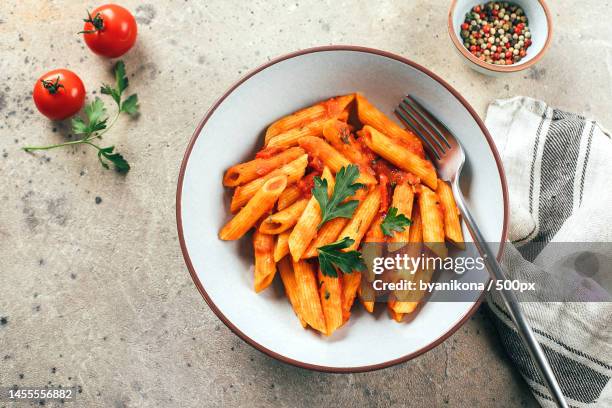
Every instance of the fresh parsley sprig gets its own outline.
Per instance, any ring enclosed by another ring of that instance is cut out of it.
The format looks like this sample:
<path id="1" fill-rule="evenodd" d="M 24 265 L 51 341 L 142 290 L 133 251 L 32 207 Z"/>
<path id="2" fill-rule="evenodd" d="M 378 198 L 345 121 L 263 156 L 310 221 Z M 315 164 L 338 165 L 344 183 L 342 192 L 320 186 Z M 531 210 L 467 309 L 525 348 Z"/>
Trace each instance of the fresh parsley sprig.
<path id="1" fill-rule="evenodd" d="M 353 250 L 346 252 L 341 250 L 351 247 L 355 241 L 345 236 L 342 240 L 317 248 L 320 268 L 323 275 L 331 277 L 338 277 L 336 268 L 340 269 L 343 273 L 351 273 L 354 271 L 364 271 L 366 267 L 362 254 L 358 251 Z"/>
<path id="2" fill-rule="evenodd" d="M 45 146 L 29 146 L 22 148 L 27 152 L 38 150 L 48 150 L 65 146 L 84 144 L 94 147 L 97 151 L 98 158 L 102 166 L 108 169 L 111 162 L 117 171 L 125 173 L 130 170 L 130 165 L 120 153 L 114 151 L 115 146 L 102 147 L 92 143 L 92 140 L 100 138 L 112 127 L 122 112 L 132 116 L 138 114 L 139 105 L 137 95 L 133 94 L 123 100 L 123 93 L 128 86 L 128 82 L 123 61 L 118 61 L 114 68 L 116 87 L 104 84 L 100 90 L 102 94 L 110 95 L 117 105 L 118 111 L 109 125 L 107 111 L 103 101 L 96 97 L 94 101 L 85 106 L 86 121 L 80 117 L 73 118 L 71 122 L 72 132 L 76 135 L 83 135 L 80 139 L 62 143 Z"/>
<path id="3" fill-rule="evenodd" d="M 359 170 L 357 166 L 353 165 L 349 165 L 346 167 L 342 167 L 336 175 L 335 186 L 331 197 L 329 197 L 327 180 L 317 177 L 314 178 L 314 186 L 312 190 L 312 194 L 318 202 L 321 209 L 322 219 L 318 227 L 319 228 L 328 221 L 335 218 L 351 218 L 359 203 L 358 200 L 352 200 L 342 203 L 345 199 L 354 195 L 358 189 L 365 187 L 362 183 L 354 183 L 359 176 Z"/>
<path id="4" fill-rule="evenodd" d="M 403 232 L 407 226 L 411 226 L 412 221 L 403 214 L 398 214 L 398 209 L 395 207 L 390 207 L 385 217 L 380 226 L 382 231 L 384 235 L 389 236 L 393 236 L 394 232 Z"/>

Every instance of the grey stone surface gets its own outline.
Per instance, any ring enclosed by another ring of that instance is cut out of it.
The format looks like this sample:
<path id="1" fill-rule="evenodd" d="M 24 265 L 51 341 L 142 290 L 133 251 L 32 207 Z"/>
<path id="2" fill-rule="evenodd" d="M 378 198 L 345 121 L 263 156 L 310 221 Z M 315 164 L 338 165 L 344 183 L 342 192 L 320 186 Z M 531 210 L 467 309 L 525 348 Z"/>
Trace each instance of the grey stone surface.
<path id="1" fill-rule="evenodd" d="M 223 406 L 276 407 L 389 406 L 537 406 L 520 377 L 510 365 L 485 313 L 479 312 L 445 343 L 413 361 L 378 372 L 349 375 L 320 374 L 284 365 L 254 350 L 231 333 L 206 306 L 191 281 L 180 254 L 174 218 L 175 189 L 180 160 L 195 126 L 213 101 L 242 74 L 277 55 L 314 45 L 355 44 L 385 49 L 406 56 L 442 75 L 467 98 L 481 115 L 491 99 L 522 94 L 537 97 L 559 107 L 596 117 L 609 128 L 612 121 L 611 80 L 612 51 L 609 1 L 587 0 L 578 5 L 570 0 L 550 1 L 555 21 L 555 37 L 550 51 L 536 67 L 510 77 L 488 78 L 469 70 L 455 53 L 446 31 L 447 1 L 253 1 L 121 1 L 137 15 L 140 31 L 137 45 L 125 58 L 133 90 L 140 96 L 142 116 L 137 120 L 121 119 L 105 140 L 116 145 L 134 167 L 126 177 L 101 169 L 91 149 L 71 148 L 27 155 L 19 149 L 26 144 L 61 142 L 69 131 L 68 123 L 51 123 L 37 113 L 31 99 L 31 89 L 38 76 L 50 69 L 63 66 L 79 72 L 91 95 L 102 81 L 110 81 L 111 62 L 91 54 L 77 34 L 86 7 L 94 4 L 64 0 L 30 1 L 4 0 L 0 9 L 0 316 L 7 319 L 0 326 L 0 385 L 80 385 L 79 407 L 168 407 Z"/>

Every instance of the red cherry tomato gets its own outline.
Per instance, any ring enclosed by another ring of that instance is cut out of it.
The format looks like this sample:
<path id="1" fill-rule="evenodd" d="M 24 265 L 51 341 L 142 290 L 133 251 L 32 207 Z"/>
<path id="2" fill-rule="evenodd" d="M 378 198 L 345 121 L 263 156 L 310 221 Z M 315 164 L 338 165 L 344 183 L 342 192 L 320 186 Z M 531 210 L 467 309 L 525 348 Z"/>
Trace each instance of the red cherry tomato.
<path id="1" fill-rule="evenodd" d="M 111 58 L 116 58 L 126 53 L 134 45 L 137 35 L 137 25 L 134 17 L 128 10 L 118 5 L 112 4 L 108 4 L 99 7 L 94 10 L 85 21 L 83 32 L 84 39 L 88 47 L 96 54 Z"/>
<path id="2" fill-rule="evenodd" d="M 65 69 L 58 69 L 48 72 L 41 77 L 34 86 L 33 93 L 33 99 L 38 110 L 44 115 L 53 120 L 59 120 L 67 118 L 75 114 L 80 110 L 84 103 L 86 91 L 82 81 L 76 74 L 69 70 Z"/>

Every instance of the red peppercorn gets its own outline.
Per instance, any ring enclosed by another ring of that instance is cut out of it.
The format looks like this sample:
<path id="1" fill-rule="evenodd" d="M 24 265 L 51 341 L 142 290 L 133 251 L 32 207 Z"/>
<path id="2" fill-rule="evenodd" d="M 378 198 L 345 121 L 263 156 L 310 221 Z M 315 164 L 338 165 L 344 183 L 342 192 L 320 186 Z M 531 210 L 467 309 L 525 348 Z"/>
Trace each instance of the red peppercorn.
<path id="1" fill-rule="evenodd" d="M 483 28 L 484 33 L 489 33 L 490 31 L 490 27 L 488 25 L 484 25 Z"/>
<path id="2" fill-rule="evenodd" d="M 525 42 L 525 46 L 528 47 L 532 44 L 532 40 L 530 39 L 526 39 Z"/>
<path id="3" fill-rule="evenodd" d="M 507 59 L 512 58 L 513 53 L 509 51 L 508 50 L 505 54 L 505 55 Z"/>
<path id="4" fill-rule="evenodd" d="M 487 41 L 486 48 L 489 49 L 492 47 L 492 44 L 488 42 Z"/>
<path id="5" fill-rule="evenodd" d="M 481 19 L 484 19 L 486 17 L 485 13 L 481 12 L 479 15 Z"/>
<path id="6" fill-rule="evenodd" d="M 471 45 L 470 47 L 470 51 L 473 52 L 475 52 L 477 48 L 476 45 Z"/>
<path id="7" fill-rule="evenodd" d="M 513 60 L 511 59 L 506 59 L 505 61 L 506 65 L 510 65 L 513 64 Z"/>
<path id="8" fill-rule="evenodd" d="M 498 16 L 499 12 L 499 10 L 495 9 L 493 9 L 492 12 L 493 16 Z"/>
<path id="9" fill-rule="evenodd" d="M 521 28 L 517 27 L 515 27 L 514 32 L 514 33 L 519 34 L 521 34 L 522 30 Z"/>
<path id="10" fill-rule="evenodd" d="M 519 56 L 522 57 L 520 58 L 525 57 L 526 53 L 524 49 L 522 49 L 521 51 L 520 49 Z"/>
<path id="11" fill-rule="evenodd" d="M 495 60 L 499 60 L 500 58 L 500 53 L 497 53 L 497 52 L 493 54 L 493 59 Z"/>
<path id="12" fill-rule="evenodd" d="M 473 8 L 474 12 L 479 13 L 480 13 L 481 9 L 482 8 L 478 5 Z"/>
<path id="13" fill-rule="evenodd" d="M 462 30 L 468 30 L 469 26 L 467 23 L 463 23 L 461 26 Z"/>

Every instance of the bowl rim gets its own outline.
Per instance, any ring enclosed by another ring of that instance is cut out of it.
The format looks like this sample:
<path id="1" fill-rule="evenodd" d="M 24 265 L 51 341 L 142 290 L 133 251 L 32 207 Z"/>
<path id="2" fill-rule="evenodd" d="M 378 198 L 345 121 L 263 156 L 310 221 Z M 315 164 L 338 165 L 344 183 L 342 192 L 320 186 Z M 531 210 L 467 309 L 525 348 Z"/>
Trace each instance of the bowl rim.
<path id="1" fill-rule="evenodd" d="M 452 41 L 455 46 L 460 53 L 471 62 L 484 69 L 495 72 L 517 72 L 529 68 L 540 60 L 551 44 L 553 26 L 551 12 L 544 0 L 537 0 L 543 8 L 547 24 L 547 29 L 546 40 L 541 50 L 531 59 L 523 63 L 513 64 L 509 66 L 489 64 L 477 58 L 468 51 L 458 37 L 453 26 L 453 17 L 458 1 L 459 0 L 452 0 L 451 3 L 448 14 L 448 31 Z"/>
<path id="2" fill-rule="evenodd" d="M 237 81 L 211 106 L 196 128 L 189 142 L 182 160 L 178 177 L 176 196 L 176 218 L 179 242 L 184 260 L 195 285 L 209 307 L 215 314 L 230 330 L 244 341 L 259 351 L 279 361 L 298 367 L 316 371 L 334 373 L 357 373 L 377 370 L 390 367 L 410 360 L 436 347 L 457 331 L 476 311 L 484 298 L 484 291 L 469 310 L 451 328 L 436 339 L 424 347 L 401 357 L 372 365 L 349 367 L 332 367 L 307 363 L 284 356 L 269 349 L 253 340 L 232 323 L 221 311 L 210 298 L 199 279 L 190 258 L 183 232 L 182 207 L 182 194 L 184 178 L 188 161 L 194 146 L 208 120 L 229 95 L 244 82 L 261 71 L 282 61 L 311 53 L 335 51 L 352 51 L 372 54 L 389 58 L 407 65 L 418 70 L 427 75 L 444 87 L 463 105 L 474 119 L 485 136 L 495 160 L 497 166 L 502 188 L 504 211 L 503 224 L 499 250 L 497 258 L 500 259 L 507 238 L 509 217 L 509 202 L 507 182 L 501 159 L 492 138 L 483 122 L 468 102 L 453 88 L 440 77 L 424 67 L 406 58 L 389 52 L 367 47 L 347 45 L 332 45 L 309 48 L 282 55 L 252 70 Z"/>

